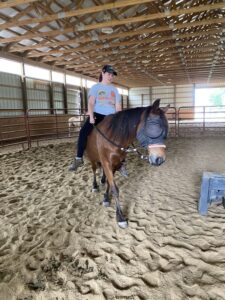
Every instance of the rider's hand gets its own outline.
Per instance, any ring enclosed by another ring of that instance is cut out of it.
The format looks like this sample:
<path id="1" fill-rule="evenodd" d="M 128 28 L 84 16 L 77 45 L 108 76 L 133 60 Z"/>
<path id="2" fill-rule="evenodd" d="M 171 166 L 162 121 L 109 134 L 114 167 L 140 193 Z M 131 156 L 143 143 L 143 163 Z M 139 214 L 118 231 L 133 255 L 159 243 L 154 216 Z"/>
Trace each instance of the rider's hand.
<path id="1" fill-rule="evenodd" d="M 95 119 L 92 115 L 92 118 L 90 115 L 90 123 L 93 124 L 95 123 Z"/>

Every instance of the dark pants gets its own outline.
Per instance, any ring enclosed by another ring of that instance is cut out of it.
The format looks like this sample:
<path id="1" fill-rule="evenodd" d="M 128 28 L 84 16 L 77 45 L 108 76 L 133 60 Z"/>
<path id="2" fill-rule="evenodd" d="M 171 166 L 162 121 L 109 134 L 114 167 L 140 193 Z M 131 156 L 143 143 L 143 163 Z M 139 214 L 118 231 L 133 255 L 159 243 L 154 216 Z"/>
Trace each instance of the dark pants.
<path id="1" fill-rule="evenodd" d="M 79 134 L 77 148 L 77 157 L 83 157 L 84 152 L 86 147 L 88 135 L 90 134 L 94 127 L 93 126 L 90 122 L 90 118 L 88 117 L 81 129 Z M 100 114 L 96 113 L 94 113 L 95 120 L 95 124 L 94 125 L 97 125 L 99 123 L 104 119 L 105 115 Z"/>

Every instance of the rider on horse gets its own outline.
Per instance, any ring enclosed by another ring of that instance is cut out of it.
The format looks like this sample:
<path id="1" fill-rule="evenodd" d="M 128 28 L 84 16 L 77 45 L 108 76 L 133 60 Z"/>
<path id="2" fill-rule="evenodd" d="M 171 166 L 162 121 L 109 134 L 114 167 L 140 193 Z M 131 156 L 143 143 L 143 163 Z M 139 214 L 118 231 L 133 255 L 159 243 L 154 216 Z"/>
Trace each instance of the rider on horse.
<path id="1" fill-rule="evenodd" d="M 102 69 L 102 71 L 99 77 L 99 83 L 93 85 L 89 92 L 88 109 L 88 114 L 89 116 L 80 131 L 78 139 L 77 148 L 77 153 L 72 164 L 69 167 L 69 171 L 76 171 L 79 167 L 83 165 L 83 155 L 86 147 L 88 136 L 91 132 L 94 126 L 95 126 L 103 120 L 106 115 L 113 114 L 122 110 L 121 102 L 121 98 L 117 89 L 112 83 L 115 75 L 117 77 L 117 73 L 111 65 L 105 65 Z M 123 163 L 119 171 L 123 176 L 127 177 L 127 173 Z"/>

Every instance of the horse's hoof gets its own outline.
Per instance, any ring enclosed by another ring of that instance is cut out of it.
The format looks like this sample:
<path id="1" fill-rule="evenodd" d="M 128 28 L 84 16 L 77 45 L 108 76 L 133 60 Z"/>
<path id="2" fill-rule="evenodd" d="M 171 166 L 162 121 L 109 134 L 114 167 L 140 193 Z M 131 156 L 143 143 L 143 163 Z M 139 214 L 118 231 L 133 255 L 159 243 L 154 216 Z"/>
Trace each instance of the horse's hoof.
<path id="1" fill-rule="evenodd" d="M 127 228 L 128 226 L 128 222 L 126 221 L 121 221 L 123 222 L 118 222 L 118 226 L 123 229 Z"/>
<path id="2" fill-rule="evenodd" d="M 100 190 L 98 188 L 94 188 L 93 187 L 92 192 L 98 192 Z"/>
<path id="3" fill-rule="evenodd" d="M 109 207 L 110 206 L 110 202 L 108 201 L 103 201 L 102 203 L 104 207 Z"/>

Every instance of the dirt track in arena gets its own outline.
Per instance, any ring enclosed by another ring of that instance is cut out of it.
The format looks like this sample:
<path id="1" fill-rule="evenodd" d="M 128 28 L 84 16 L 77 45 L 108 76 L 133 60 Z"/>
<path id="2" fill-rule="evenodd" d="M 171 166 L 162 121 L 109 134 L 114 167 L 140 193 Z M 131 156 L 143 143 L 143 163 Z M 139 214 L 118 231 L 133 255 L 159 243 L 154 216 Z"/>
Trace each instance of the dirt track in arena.
<path id="1" fill-rule="evenodd" d="M 209 208 L 208 215 L 204 217 L 198 214 L 197 208 L 203 171 L 209 171 L 225 173 L 225 138 L 168 139 L 167 162 L 158 168 L 153 167 L 133 154 L 128 155 L 126 164 L 129 174 L 128 180 L 116 173 L 116 182 L 119 187 L 123 209 L 129 221 L 129 229 L 122 230 L 116 225 L 114 205 L 106 209 L 101 204 L 104 188 L 98 193 L 91 192 L 92 180 L 91 168 L 87 161 L 83 169 L 76 173 L 69 173 L 67 169 L 74 152 L 73 143 L 67 143 L 36 148 L 22 152 L 0 154 L 0 300 L 146 300 L 225 299 L 225 211 L 222 205 L 214 204 Z"/>

